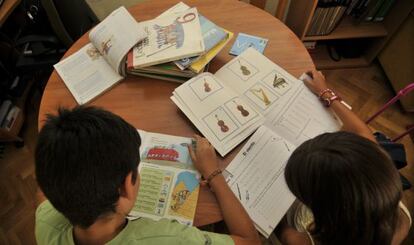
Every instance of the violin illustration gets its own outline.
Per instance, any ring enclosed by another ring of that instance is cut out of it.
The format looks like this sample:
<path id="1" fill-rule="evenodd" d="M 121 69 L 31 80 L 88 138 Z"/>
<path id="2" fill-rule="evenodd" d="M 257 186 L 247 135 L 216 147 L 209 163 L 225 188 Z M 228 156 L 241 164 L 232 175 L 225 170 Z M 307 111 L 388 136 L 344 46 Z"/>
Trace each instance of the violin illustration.
<path id="1" fill-rule="evenodd" d="M 240 68 L 242 72 L 243 75 L 247 76 L 251 74 L 251 73 L 247 67 L 241 64 L 240 60 L 238 60 L 239 64 L 240 64 Z"/>
<path id="2" fill-rule="evenodd" d="M 241 113 L 241 114 L 243 117 L 247 117 L 249 115 L 249 111 L 246 110 L 246 108 L 245 110 L 243 106 L 238 104 L 233 100 L 233 104 L 234 102 L 237 106 L 237 108 Z"/>
<path id="3" fill-rule="evenodd" d="M 218 118 L 217 113 L 215 116 L 218 121 L 217 124 L 220 128 L 220 130 L 224 133 L 225 133 L 229 131 L 229 127 L 226 125 L 224 121 Z"/>
<path id="4" fill-rule="evenodd" d="M 284 88 L 287 84 L 286 80 L 283 78 L 277 78 L 276 74 L 273 82 L 273 87 L 276 88 L 280 88 L 280 87 Z"/>
<path id="5" fill-rule="evenodd" d="M 208 84 L 205 78 L 204 80 L 204 91 L 207 93 L 211 91 L 211 88 L 209 82 Z"/>
<path id="6" fill-rule="evenodd" d="M 251 92 L 258 98 L 263 101 L 266 106 L 268 106 L 271 102 L 268 97 L 264 90 L 261 88 L 259 89 L 250 89 Z"/>

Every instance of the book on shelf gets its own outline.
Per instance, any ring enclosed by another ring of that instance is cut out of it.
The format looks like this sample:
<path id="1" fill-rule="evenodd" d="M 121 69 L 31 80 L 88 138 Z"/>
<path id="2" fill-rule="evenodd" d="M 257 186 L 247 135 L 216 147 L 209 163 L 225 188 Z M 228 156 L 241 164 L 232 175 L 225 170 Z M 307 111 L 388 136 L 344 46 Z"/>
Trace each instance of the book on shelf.
<path id="1" fill-rule="evenodd" d="M 89 35 L 90 42 L 78 51 L 54 65 L 56 70 L 74 97 L 78 104 L 83 104 L 87 103 L 123 79 L 125 75 L 125 65 L 126 55 L 131 48 L 146 37 L 145 31 L 123 6 L 114 11 L 98 25 L 92 29 Z"/>
<path id="2" fill-rule="evenodd" d="M 177 60 L 188 57 L 199 55 L 205 52 L 205 48 L 200 25 L 197 8 L 191 8 L 182 12 L 169 14 L 163 17 L 139 23 L 144 27 L 144 28 L 148 36 L 145 42 L 141 42 L 130 51 L 128 55 L 128 69 L 130 70 L 154 65 Z"/>
<path id="3" fill-rule="evenodd" d="M 318 3 L 308 29 L 307 36 L 326 35 L 330 34 L 337 26 L 341 20 L 347 8 L 350 3 L 350 0 L 319 0 Z"/>
<path id="4" fill-rule="evenodd" d="M 240 55 L 229 62 L 214 74 L 208 73 L 202 73 L 175 89 L 171 98 L 174 102 L 211 143 L 221 156 L 224 156 L 256 130 L 262 124 L 268 125 L 286 138 L 293 138 L 292 143 L 302 141 L 322 132 L 338 130 L 338 122 L 330 111 L 322 106 L 316 97 L 297 79 L 253 48 L 249 48 Z"/>
<path id="5" fill-rule="evenodd" d="M 388 1 L 384 1 L 383 3 L 376 14 L 375 15 L 373 21 L 380 22 L 378 21 L 383 21 L 385 17 L 392 7 L 393 3 L 394 5 L 395 0 L 386 0 Z"/>
<path id="6" fill-rule="evenodd" d="M 352 1 L 348 8 L 346 12 L 347 14 L 352 16 L 357 22 L 368 21 L 382 21 L 388 12 L 391 8 L 395 0 L 352 0 Z"/>
<path id="7" fill-rule="evenodd" d="M 157 220 L 164 218 L 173 219 L 178 221 L 183 224 L 191 226 L 193 224 L 199 193 L 199 187 L 200 175 L 193 165 L 187 146 L 188 145 L 192 146 L 192 139 L 183 137 L 147 132 L 142 130 L 138 130 L 141 137 L 142 144 L 140 148 L 141 160 L 139 165 L 140 185 L 135 205 L 129 215 L 129 219 L 135 219 L 141 217 L 145 217 Z"/>

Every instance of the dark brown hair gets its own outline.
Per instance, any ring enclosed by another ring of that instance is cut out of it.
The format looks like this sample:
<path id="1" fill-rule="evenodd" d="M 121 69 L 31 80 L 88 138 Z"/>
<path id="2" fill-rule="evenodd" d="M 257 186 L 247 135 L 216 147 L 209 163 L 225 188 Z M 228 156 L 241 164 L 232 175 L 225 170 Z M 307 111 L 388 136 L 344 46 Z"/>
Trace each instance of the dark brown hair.
<path id="1" fill-rule="evenodd" d="M 398 204 L 401 198 L 402 192 L 401 182 L 397 171 L 391 160 L 385 152 L 381 150 L 377 144 L 355 134 L 344 132 L 323 134 L 305 142 L 294 151 L 287 163 L 285 174 L 287 185 L 294 195 L 304 204 L 312 210 L 314 217 L 314 227 L 310 232 L 317 241 L 322 244 L 390 244 L 397 224 L 398 216 Z"/>

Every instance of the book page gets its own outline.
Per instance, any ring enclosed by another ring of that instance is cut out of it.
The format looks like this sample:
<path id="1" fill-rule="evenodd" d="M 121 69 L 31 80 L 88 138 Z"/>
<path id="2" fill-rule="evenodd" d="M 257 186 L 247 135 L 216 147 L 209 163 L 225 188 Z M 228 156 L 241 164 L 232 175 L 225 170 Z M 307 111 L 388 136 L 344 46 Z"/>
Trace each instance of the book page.
<path id="1" fill-rule="evenodd" d="M 122 79 L 120 75 L 114 71 L 101 55 L 99 51 L 90 43 L 89 43 L 78 51 L 65 59 L 54 65 L 54 67 L 74 97 L 78 104 L 85 104 L 109 88 Z"/>
<path id="2" fill-rule="evenodd" d="M 145 217 L 157 220 L 163 218 L 174 219 L 183 224 L 192 225 L 194 218 L 198 199 L 200 174 L 195 169 L 192 163 L 188 150 L 187 145 L 192 144 L 192 140 L 187 138 L 162 134 L 151 133 L 139 130 L 142 140 L 142 144 L 140 148 L 141 162 L 139 166 L 140 184 L 136 202 L 133 209 L 130 214 L 131 217 Z"/>
<path id="3" fill-rule="evenodd" d="M 188 57 L 198 55 L 203 53 L 205 49 L 199 21 L 197 9 L 193 8 L 176 14 L 173 14 L 140 23 L 144 28 L 148 35 L 148 39 L 144 42 L 139 43 L 133 50 L 128 59 L 128 69 L 132 69 L 149 66 Z"/>
<path id="4" fill-rule="evenodd" d="M 249 48 L 240 55 L 229 62 L 216 72 L 215 76 L 222 80 L 225 84 L 236 92 L 242 99 L 246 101 L 262 114 L 265 116 L 283 102 L 283 98 L 292 96 L 298 85 L 303 83 L 294 77 L 260 53 L 251 47 Z"/>
<path id="5" fill-rule="evenodd" d="M 122 75 L 125 75 L 125 63 L 123 61 L 128 51 L 135 45 L 146 37 L 146 34 L 142 26 L 138 24 L 128 11 L 123 6 L 114 11 L 90 32 L 89 37 L 92 43 L 104 57 L 113 69 Z"/>
<path id="6" fill-rule="evenodd" d="M 229 88 L 219 79 L 210 73 L 202 73 L 179 87 L 173 93 L 174 101 L 212 144 L 222 156 L 228 151 L 228 146 L 235 146 L 254 131 L 264 120 L 260 113 L 248 104 L 241 100 L 237 94 Z"/>
<path id="7" fill-rule="evenodd" d="M 268 237 L 285 214 L 295 199 L 294 195 L 290 192 L 286 184 L 284 176 L 284 169 L 288 159 L 295 147 L 290 143 L 264 126 L 261 126 L 252 136 L 232 162 L 226 167 L 226 180 L 234 193 L 240 201 L 254 222 L 259 231 L 266 237 Z"/>
<path id="8" fill-rule="evenodd" d="M 313 94 L 302 82 L 297 88 L 294 94 L 290 97 L 284 99 L 285 102 L 280 104 L 280 105 L 277 109 L 270 112 L 266 118 L 265 124 L 267 127 L 297 146 L 309 139 L 326 132 L 334 132 L 339 130 L 341 126 L 341 122 L 330 109 L 324 107 L 315 94 Z"/>

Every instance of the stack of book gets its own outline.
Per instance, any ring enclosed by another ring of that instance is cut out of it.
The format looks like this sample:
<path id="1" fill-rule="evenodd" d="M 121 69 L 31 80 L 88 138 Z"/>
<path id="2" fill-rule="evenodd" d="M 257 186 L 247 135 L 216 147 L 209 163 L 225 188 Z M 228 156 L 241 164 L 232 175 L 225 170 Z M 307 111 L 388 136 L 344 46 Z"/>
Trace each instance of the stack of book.
<path id="1" fill-rule="evenodd" d="M 127 73 L 129 74 L 142 76 L 177 82 L 184 82 L 202 72 L 206 71 L 209 63 L 221 50 L 228 42 L 232 38 L 233 33 L 223 29 L 198 13 L 196 8 L 192 8 L 181 2 L 166 11 L 155 19 L 140 23 L 144 28 L 147 33 L 147 38 L 136 46 L 129 52 L 127 62 Z"/>
<path id="2" fill-rule="evenodd" d="M 392 6 L 395 0 L 352 0 L 347 10 L 347 14 L 352 16 L 359 21 L 382 21 Z"/>
<path id="3" fill-rule="evenodd" d="M 327 35 L 331 33 L 339 23 L 352 0 L 319 0 L 318 4 L 311 21 L 308 31 L 307 35 L 310 36 L 323 35 Z"/>

